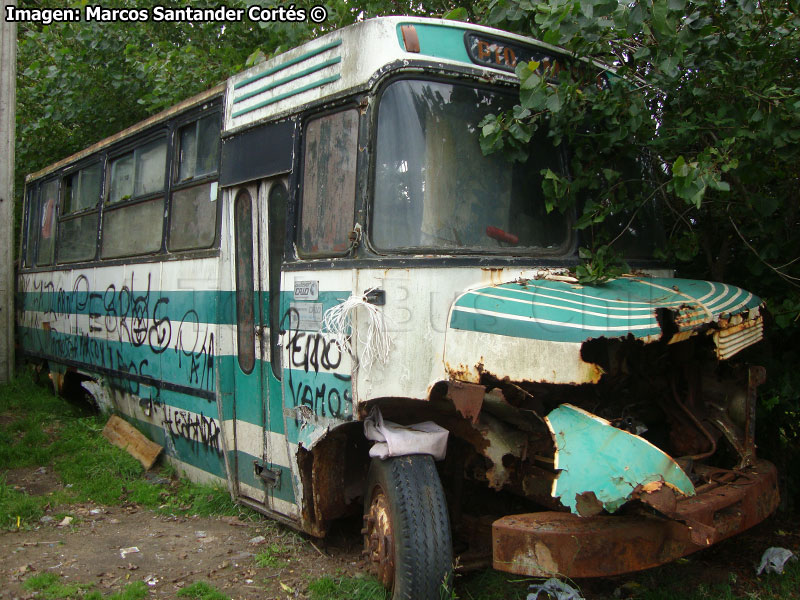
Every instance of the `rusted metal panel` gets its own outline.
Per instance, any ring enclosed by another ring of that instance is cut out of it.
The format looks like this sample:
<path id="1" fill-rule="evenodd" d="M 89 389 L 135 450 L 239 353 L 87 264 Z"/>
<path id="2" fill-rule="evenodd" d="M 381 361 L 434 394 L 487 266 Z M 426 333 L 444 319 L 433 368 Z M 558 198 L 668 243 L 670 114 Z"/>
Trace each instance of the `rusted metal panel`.
<path id="1" fill-rule="evenodd" d="M 452 401 L 457 411 L 465 418 L 475 423 L 481 410 L 486 389 L 483 385 L 472 384 L 453 380 L 448 383 L 447 397 Z"/>
<path id="2" fill-rule="evenodd" d="M 716 347 L 717 356 L 722 360 L 726 360 L 745 348 L 755 344 L 763 338 L 763 319 L 760 314 L 754 318 L 749 320 L 742 320 L 742 317 L 738 315 L 731 320 L 730 324 L 720 323 L 721 329 L 715 332 L 713 337 Z"/>
<path id="3" fill-rule="evenodd" d="M 744 447 L 745 455 L 742 460 L 741 467 L 750 464 L 755 457 L 755 424 L 757 400 L 757 387 L 766 382 L 766 369 L 761 366 L 753 365 L 749 367 L 748 378 L 748 384 L 745 410 L 744 441 Z"/>
<path id="4" fill-rule="evenodd" d="M 777 506 L 779 499 L 775 466 L 765 461 L 760 461 L 752 468 L 740 473 L 718 470 L 710 475 L 717 477 L 726 472 L 732 479 L 725 483 L 713 481 L 699 489 L 697 496 L 677 501 L 674 519 L 653 515 L 621 516 L 605 515 L 582 517 L 569 513 L 547 512 L 506 516 L 493 523 L 493 565 L 495 569 L 523 575 L 542 577 L 557 575 L 572 577 L 603 577 L 654 567 L 699 550 L 707 545 L 694 542 L 690 523 L 696 523 L 711 534 L 705 542 L 715 543 L 751 527 L 766 518 Z"/>

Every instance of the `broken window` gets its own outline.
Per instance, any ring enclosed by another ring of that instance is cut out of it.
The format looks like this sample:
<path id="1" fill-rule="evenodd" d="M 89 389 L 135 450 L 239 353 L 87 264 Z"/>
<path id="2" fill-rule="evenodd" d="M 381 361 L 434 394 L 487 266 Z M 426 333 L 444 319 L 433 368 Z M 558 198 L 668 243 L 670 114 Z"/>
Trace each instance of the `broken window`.
<path id="1" fill-rule="evenodd" d="M 355 194 L 358 129 L 358 111 L 348 110 L 314 119 L 307 125 L 305 136 L 305 155 L 303 173 L 300 242 L 301 254 L 310 256 L 335 255 L 344 254 L 350 246 L 349 235 L 353 227 Z"/>

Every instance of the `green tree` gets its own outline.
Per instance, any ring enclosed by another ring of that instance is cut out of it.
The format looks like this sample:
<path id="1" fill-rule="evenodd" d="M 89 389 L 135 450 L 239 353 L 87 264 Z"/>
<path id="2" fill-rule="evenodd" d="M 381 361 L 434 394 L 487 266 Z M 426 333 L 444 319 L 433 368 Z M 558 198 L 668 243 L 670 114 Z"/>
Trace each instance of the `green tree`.
<path id="1" fill-rule="evenodd" d="M 549 0 L 539 3 L 528 0 L 492 0 L 487 23 L 541 39 L 614 72 L 609 85 L 597 86 L 597 68 L 569 59 L 557 67 L 525 63 L 516 68 L 521 80 L 520 105 L 512 112 L 485 120 L 482 141 L 486 152 L 501 150 L 519 156 L 534 129 L 545 127 L 554 146 L 567 148 L 569 175 L 545 172 L 544 187 L 555 210 L 578 209 L 577 225 L 587 243 L 579 273 L 589 280 L 606 276 L 616 247 L 624 240 L 623 228 L 636 228 L 643 211 L 655 205 L 665 223 L 667 236 L 660 254 L 678 265 L 684 274 L 743 285 L 766 298 L 776 325 L 769 333 L 771 351 L 759 357 L 771 367 L 770 383 L 763 396 L 772 416 L 769 424 L 781 434 L 768 440 L 800 441 L 800 376 L 792 366 L 800 361 L 800 241 L 800 68 L 800 2 L 794 0 Z"/>

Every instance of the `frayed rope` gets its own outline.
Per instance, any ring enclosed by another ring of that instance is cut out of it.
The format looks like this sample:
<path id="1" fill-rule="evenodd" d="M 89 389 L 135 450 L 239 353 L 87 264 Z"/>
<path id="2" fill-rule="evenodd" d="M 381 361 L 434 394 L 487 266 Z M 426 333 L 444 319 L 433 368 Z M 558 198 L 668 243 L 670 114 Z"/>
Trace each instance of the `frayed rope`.
<path id="1" fill-rule="evenodd" d="M 353 360 L 355 368 L 363 367 L 367 369 L 377 360 L 382 364 L 386 364 L 391 347 L 391 342 L 386 325 L 386 318 L 381 310 L 367 300 L 367 296 L 374 288 L 370 288 L 360 296 L 352 295 L 345 301 L 326 310 L 323 317 L 322 331 L 332 334 L 337 344 L 347 352 Z M 365 339 L 358 337 L 357 332 L 350 333 L 352 325 L 352 315 L 360 307 L 365 309 L 368 321 L 367 333 Z M 351 341 L 351 337 L 357 337 L 356 352 Z"/>

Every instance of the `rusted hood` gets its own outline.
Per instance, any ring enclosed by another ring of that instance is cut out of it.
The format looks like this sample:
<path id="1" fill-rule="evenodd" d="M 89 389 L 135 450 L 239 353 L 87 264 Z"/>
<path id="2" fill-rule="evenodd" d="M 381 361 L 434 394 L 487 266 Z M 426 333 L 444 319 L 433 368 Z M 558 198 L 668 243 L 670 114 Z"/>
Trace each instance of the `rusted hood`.
<path id="1" fill-rule="evenodd" d="M 647 341 L 662 339 L 678 341 L 696 332 L 706 330 L 747 329 L 748 325 L 759 325 L 757 335 L 751 331 L 744 347 L 761 339 L 760 298 L 736 286 L 712 282 L 680 279 L 621 277 L 598 286 L 587 286 L 564 281 L 540 280 L 517 281 L 470 289 L 457 298 L 452 307 L 449 325 L 450 329 L 558 342 L 580 342 L 599 337 L 618 338 L 630 335 Z M 729 345 L 742 345 L 738 335 Z"/>

